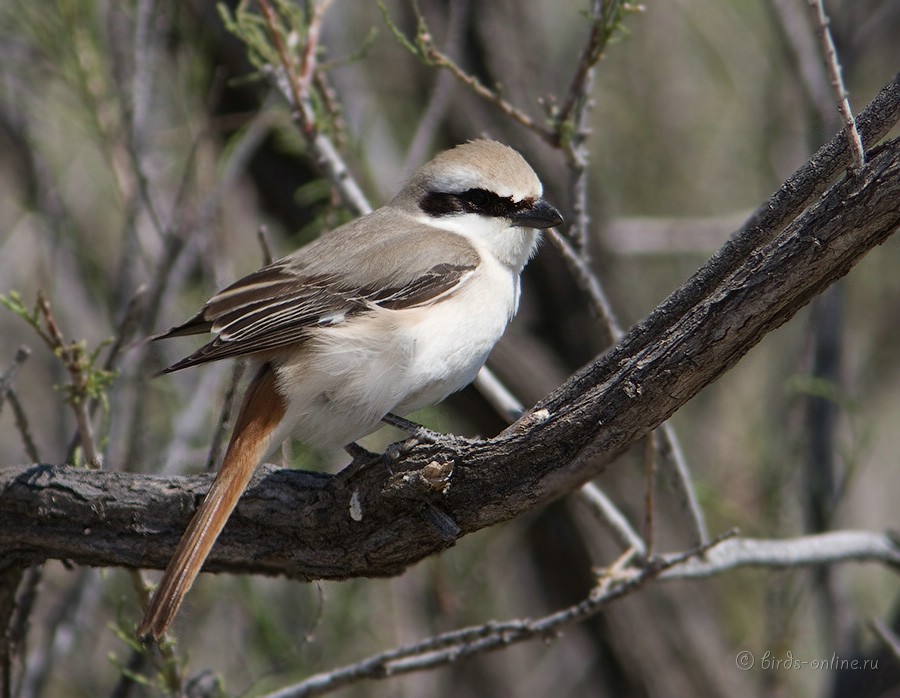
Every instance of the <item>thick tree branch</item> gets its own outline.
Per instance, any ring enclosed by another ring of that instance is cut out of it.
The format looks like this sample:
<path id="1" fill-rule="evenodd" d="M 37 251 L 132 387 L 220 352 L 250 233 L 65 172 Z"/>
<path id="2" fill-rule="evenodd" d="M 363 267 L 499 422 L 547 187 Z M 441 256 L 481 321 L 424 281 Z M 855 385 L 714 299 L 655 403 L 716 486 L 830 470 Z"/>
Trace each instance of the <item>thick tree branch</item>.
<path id="1" fill-rule="evenodd" d="M 507 520 L 570 491 L 597 475 L 611 459 L 654 428 L 736 362 L 768 332 L 782 324 L 814 296 L 846 273 L 865 253 L 885 240 L 900 223 L 900 142 L 892 141 L 870 154 L 868 164 L 855 176 L 843 179 L 772 240 L 740 258 L 732 258 L 722 281 L 688 308 L 634 328 L 615 348 L 582 370 L 497 438 L 448 446 L 416 446 L 391 473 L 377 461 L 334 476 L 263 468 L 246 494 L 210 558 L 206 569 L 281 574 L 304 579 L 390 575 L 449 545 L 428 522 L 435 511 L 451 516 L 464 534 Z M 205 475 L 164 479 L 143 475 L 36 466 L 0 470 L 0 567 L 30 565 L 55 557 L 89 565 L 163 567 L 211 478 Z"/>

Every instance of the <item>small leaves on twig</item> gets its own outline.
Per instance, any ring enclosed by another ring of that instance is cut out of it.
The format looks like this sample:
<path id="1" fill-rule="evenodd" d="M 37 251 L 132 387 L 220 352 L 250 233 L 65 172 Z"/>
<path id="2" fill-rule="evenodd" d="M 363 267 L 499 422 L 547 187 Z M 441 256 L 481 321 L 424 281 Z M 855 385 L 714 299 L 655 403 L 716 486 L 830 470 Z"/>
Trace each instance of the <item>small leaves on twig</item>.
<path id="1" fill-rule="evenodd" d="M 66 341 L 54 315 L 49 301 L 42 292 L 38 292 L 37 300 L 33 309 L 29 310 L 19 294 L 14 291 L 6 295 L 0 294 L 0 303 L 27 322 L 60 360 L 69 375 L 69 382 L 57 388 L 64 394 L 66 402 L 72 407 L 77 422 L 82 450 L 89 467 L 100 467 L 100 454 L 94 440 L 89 411 L 90 402 L 95 402 L 107 407 L 106 390 L 116 377 L 116 372 L 100 367 L 98 363 L 100 353 L 111 341 L 101 342 L 94 350 L 89 350 L 86 341 Z"/>

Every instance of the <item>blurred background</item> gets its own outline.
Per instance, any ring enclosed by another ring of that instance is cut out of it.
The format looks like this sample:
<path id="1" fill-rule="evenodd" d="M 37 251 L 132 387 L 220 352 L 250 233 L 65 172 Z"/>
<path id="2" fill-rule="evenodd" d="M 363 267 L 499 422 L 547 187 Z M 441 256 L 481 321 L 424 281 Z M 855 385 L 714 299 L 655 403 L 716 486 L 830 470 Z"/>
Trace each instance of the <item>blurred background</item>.
<path id="1" fill-rule="evenodd" d="M 43 289 L 66 336 L 96 347 L 116 334 L 136 295 L 135 340 L 189 318 L 213 292 L 263 263 L 259 229 L 279 257 L 349 217 L 310 159 L 283 103 L 252 71 L 245 46 L 224 28 L 220 8 L 210 1 L 5 0 L 0 6 L 0 293 L 19 292 L 29 306 Z M 701 265 L 759 204 L 840 128 L 805 1 L 676 0 L 631 13 L 597 67 L 589 118 L 590 258 L 624 327 L 635 324 Z M 891 239 L 672 418 L 713 534 L 737 527 L 747 536 L 782 538 L 839 528 L 879 530 L 897 526 L 900 438 L 900 240 Z M 869 628 L 875 618 L 900 631 L 900 582 L 885 568 L 849 564 L 828 570 L 736 571 L 709 580 L 656 583 L 552 641 L 526 643 L 437 670 L 344 689 L 341 696 L 760 696 L 900 696 L 900 663 Z M 504 525 L 480 532 L 395 579 L 302 584 L 285 580 L 221 575 L 200 578 L 175 626 L 184 676 L 218 677 L 224 695 L 254 695 L 385 649 L 470 624 L 541 615 L 585 597 L 594 582 L 592 567 L 610 565 L 621 552 L 608 532 L 575 503 L 564 500 Z M 376 4 L 336 0 L 326 15 L 321 43 L 330 132 L 374 205 L 390 199 L 413 169 L 439 150 L 483 134 L 518 147 L 543 179 L 547 196 L 571 219 L 574 202 L 564 157 L 452 78 L 421 63 L 396 41 Z M 549 99 L 563 102 L 589 29 L 587 1 L 419 0 L 437 45 L 471 74 L 540 121 Z M 171 474 L 203 471 L 232 372 L 227 361 L 151 380 L 151 374 L 193 350 L 191 339 L 125 351 L 94 427 L 108 469 Z M 21 696 L 110 696 L 133 652 L 116 628 L 132 629 L 140 612 L 125 571 L 74 569 L 53 561 L 46 565 L 32 617 Z M 606 338 L 555 248 L 545 244 L 526 272 L 522 308 L 489 364 L 523 402 L 533 403 L 606 348 Z M 24 343 L 33 351 L 14 383 L 42 462 L 70 461 L 75 422 L 54 387 L 66 381 L 60 363 L 20 318 L 0 307 L 0 372 Z M 889 0 L 826 3 L 854 110 L 859 112 L 900 67 L 900 3 Z M 644 525 L 645 448 L 642 444 L 610 466 L 598 482 L 640 531 Z M 492 436 L 504 425 L 472 388 L 416 417 L 438 429 Z M 734 657 L 741 650 L 805 659 L 877 657 L 878 671 L 738 671 Z M 688 522 L 664 472 L 657 483 L 654 542 L 660 552 L 690 546 Z M 0 413 L 0 467 L 29 461 L 10 408 Z M 294 466 L 339 469 L 346 456 L 310 453 L 294 443 L 286 458 Z M 410 36 L 417 24 L 411 3 L 388 0 L 384 12 Z M 129 688 L 131 696 L 163 694 L 155 669 L 144 666 L 148 684 Z M 375 450 L 400 437 L 386 429 L 364 443 Z"/>

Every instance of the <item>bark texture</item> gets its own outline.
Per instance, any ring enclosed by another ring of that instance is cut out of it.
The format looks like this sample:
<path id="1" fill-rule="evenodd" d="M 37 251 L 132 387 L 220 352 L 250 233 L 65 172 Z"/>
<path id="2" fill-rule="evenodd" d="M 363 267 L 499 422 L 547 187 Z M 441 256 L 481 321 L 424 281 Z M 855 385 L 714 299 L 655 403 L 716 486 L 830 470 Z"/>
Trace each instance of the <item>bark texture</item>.
<path id="1" fill-rule="evenodd" d="M 767 333 L 781 325 L 900 226 L 900 142 L 894 140 L 871 152 L 866 167 L 846 176 L 785 227 L 769 225 L 772 235 L 760 234 L 760 227 L 748 226 L 675 294 L 614 348 L 584 368 L 498 437 L 483 441 L 417 446 L 390 470 L 375 460 L 332 476 L 262 467 L 207 561 L 206 570 L 282 574 L 306 580 L 392 575 L 451 544 L 458 537 L 512 518 L 566 494 L 597 475 L 618 454 L 653 429 L 734 364 Z M 211 475 L 169 478 L 34 465 L 0 470 L 0 570 L 36 564 L 53 557 L 85 565 L 160 568 L 166 564 L 200 498 L 209 487 Z"/>

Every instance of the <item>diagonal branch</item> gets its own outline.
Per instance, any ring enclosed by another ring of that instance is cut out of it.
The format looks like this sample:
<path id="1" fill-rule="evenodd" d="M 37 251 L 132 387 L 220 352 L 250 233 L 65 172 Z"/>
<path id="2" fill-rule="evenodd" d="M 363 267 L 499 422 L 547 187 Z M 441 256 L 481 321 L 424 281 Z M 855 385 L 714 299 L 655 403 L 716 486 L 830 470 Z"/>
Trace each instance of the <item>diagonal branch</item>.
<path id="1" fill-rule="evenodd" d="M 390 575 L 449 545 L 423 518 L 437 508 L 454 519 L 463 535 L 512 518 L 575 489 L 598 474 L 617 455 L 653 429 L 735 363 L 768 332 L 781 325 L 896 230 L 900 222 L 900 142 L 892 141 L 870 153 L 868 163 L 857 175 L 842 180 L 768 243 L 748 246 L 749 255 L 714 257 L 721 280 L 678 312 L 655 311 L 651 319 L 629 332 L 616 347 L 583 369 L 495 439 L 442 446 L 417 445 L 390 473 L 378 461 L 331 475 L 262 468 L 208 561 L 207 569 L 280 574 L 303 579 Z M 167 561 L 199 497 L 210 485 L 208 475 L 166 479 L 127 473 L 99 473 L 69 468 L 19 467 L 0 472 L 0 565 L 30 565 L 55 556 L 81 564 L 162 567 Z M 770 234 L 757 228 L 739 235 L 731 244 L 740 248 Z M 692 279 L 674 297 L 691 298 Z M 426 477 L 431 470 L 443 473 L 437 481 Z M 708 280 L 705 268 L 696 277 Z"/>

